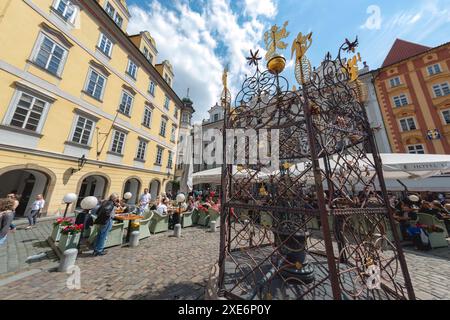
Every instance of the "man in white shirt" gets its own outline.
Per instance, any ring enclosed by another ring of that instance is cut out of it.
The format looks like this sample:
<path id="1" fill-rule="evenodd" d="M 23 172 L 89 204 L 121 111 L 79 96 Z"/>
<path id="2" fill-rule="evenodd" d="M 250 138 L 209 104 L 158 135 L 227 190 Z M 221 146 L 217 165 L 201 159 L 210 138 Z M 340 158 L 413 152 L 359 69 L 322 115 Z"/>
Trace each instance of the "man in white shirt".
<path id="1" fill-rule="evenodd" d="M 168 209 L 167 204 L 168 206 L 169 201 L 166 197 L 157 207 L 156 211 L 161 215 L 167 215 L 168 213 Z"/>
<path id="2" fill-rule="evenodd" d="M 139 201 L 139 205 L 140 213 L 143 213 L 148 207 L 151 201 L 151 194 L 149 193 L 149 189 L 145 188 L 147 189 L 144 189 L 144 194 L 142 194 Z"/>
<path id="3" fill-rule="evenodd" d="M 31 210 L 28 216 L 29 225 L 26 229 L 28 230 L 32 228 L 36 225 L 38 215 L 45 205 L 45 201 L 42 194 L 38 194 L 36 198 L 31 207 Z"/>

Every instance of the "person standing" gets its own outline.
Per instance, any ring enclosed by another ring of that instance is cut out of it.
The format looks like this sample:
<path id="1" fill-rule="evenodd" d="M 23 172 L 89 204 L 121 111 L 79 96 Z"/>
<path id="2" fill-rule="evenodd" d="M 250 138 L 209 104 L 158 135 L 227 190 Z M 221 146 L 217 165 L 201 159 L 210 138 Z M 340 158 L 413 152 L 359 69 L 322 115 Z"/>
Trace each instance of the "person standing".
<path id="1" fill-rule="evenodd" d="M 107 236 L 110 231 L 112 227 L 115 211 L 116 203 L 120 196 L 116 193 L 110 195 L 108 200 L 104 201 L 100 207 L 97 212 L 97 218 L 93 224 L 98 225 L 99 231 L 95 242 L 93 256 L 102 256 L 106 254 L 104 248 Z"/>
<path id="2" fill-rule="evenodd" d="M 36 225 L 37 219 L 38 216 L 45 205 L 45 201 L 42 194 L 38 194 L 36 198 L 31 207 L 31 210 L 27 217 L 29 222 L 29 226 L 25 229 L 28 230 L 32 228 Z"/>
<path id="3" fill-rule="evenodd" d="M 151 200 L 151 195 L 148 188 L 144 189 L 144 194 L 141 195 L 139 202 L 139 207 L 140 213 L 143 213 L 149 207 Z"/>
<path id="4" fill-rule="evenodd" d="M 18 195 L 14 192 L 13 192 L 9 194 L 8 193 L 7 198 L 12 200 L 14 201 L 13 214 L 13 219 L 14 221 L 15 213 L 15 212 L 18 206 L 19 206 L 19 202 L 20 196 Z M 14 232 L 16 229 L 16 225 L 12 222 L 10 225 L 10 230 Z"/>
<path id="5" fill-rule="evenodd" d="M 8 233 L 9 232 L 11 223 L 12 223 L 13 217 L 14 200 L 7 198 L 5 199 L 0 199 L 0 246 L 4 244 L 6 241 Z"/>

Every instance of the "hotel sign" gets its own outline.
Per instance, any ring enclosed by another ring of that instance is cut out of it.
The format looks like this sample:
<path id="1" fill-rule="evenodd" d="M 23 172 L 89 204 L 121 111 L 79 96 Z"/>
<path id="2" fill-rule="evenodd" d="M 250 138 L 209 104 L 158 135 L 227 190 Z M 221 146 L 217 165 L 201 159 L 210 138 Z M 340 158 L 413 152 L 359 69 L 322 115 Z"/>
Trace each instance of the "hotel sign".
<path id="1" fill-rule="evenodd" d="M 450 162 L 436 162 L 434 163 L 418 163 L 404 164 L 400 166 L 402 170 L 407 171 L 432 171 L 445 170 L 449 170 L 450 166 Z"/>

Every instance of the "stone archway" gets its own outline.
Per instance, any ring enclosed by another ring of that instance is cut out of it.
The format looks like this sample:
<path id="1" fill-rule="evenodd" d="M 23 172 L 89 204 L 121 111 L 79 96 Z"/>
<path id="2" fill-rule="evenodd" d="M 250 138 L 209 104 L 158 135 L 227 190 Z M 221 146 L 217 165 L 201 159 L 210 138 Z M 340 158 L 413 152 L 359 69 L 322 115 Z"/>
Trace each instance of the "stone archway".
<path id="1" fill-rule="evenodd" d="M 132 176 L 134 177 L 129 177 L 125 182 L 123 188 L 122 197 L 125 193 L 130 192 L 131 192 L 133 196 L 128 202 L 130 204 L 136 205 L 138 203 L 139 197 L 141 192 L 142 182 L 140 178 L 136 176 Z"/>
<path id="2" fill-rule="evenodd" d="M 50 169 L 33 164 L 27 164 L 25 165 L 20 165 L 7 167 L 0 169 L 0 197 L 4 197 L 9 193 L 14 192 L 17 194 L 21 195 L 20 204 L 16 211 L 16 216 L 19 217 L 26 215 L 35 199 L 37 195 L 42 194 L 46 202 L 42 213 L 45 217 L 56 183 L 56 175 Z"/>
<path id="3" fill-rule="evenodd" d="M 85 197 L 92 196 L 96 197 L 100 200 L 106 199 L 111 183 L 111 181 L 109 177 L 102 173 L 93 172 L 88 174 L 87 174 L 80 179 L 78 183 L 77 189 L 77 193 L 78 197 L 76 207 L 78 208 L 81 202 Z"/>
<path id="4" fill-rule="evenodd" d="M 153 179 L 150 183 L 149 188 L 151 196 L 152 199 L 156 199 L 156 197 L 160 194 L 161 190 L 161 182 L 157 179 Z"/>

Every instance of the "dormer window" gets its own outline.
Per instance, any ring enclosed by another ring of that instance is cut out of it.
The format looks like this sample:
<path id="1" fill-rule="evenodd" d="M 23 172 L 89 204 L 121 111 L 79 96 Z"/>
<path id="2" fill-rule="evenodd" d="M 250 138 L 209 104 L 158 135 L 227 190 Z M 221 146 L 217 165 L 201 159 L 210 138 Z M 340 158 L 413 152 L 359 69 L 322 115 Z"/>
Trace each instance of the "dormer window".
<path id="1" fill-rule="evenodd" d="M 166 73 L 165 76 L 165 80 L 169 85 L 170 87 L 171 85 L 171 79 Z"/>
<path id="2" fill-rule="evenodd" d="M 151 63 L 153 63 L 153 56 L 149 51 L 146 46 L 145 48 L 144 46 L 143 53 L 147 60 Z"/>
<path id="3" fill-rule="evenodd" d="M 116 24 L 121 28 L 123 23 L 123 19 L 115 9 L 108 1 L 106 4 L 105 10 L 109 16 L 113 19 Z"/>
<path id="4" fill-rule="evenodd" d="M 66 21 L 72 23 L 73 23 L 76 17 L 76 13 L 77 11 L 75 5 L 69 0 L 57 0 L 54 4 L 54 8 L 57 13 Z"/>

